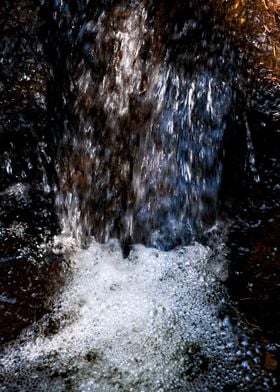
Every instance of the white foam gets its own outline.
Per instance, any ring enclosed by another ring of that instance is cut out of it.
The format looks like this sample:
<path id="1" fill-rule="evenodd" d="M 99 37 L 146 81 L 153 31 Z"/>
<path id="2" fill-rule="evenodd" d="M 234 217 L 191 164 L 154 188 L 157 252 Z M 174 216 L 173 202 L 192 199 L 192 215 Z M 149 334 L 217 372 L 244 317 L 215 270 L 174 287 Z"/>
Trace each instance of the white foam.
<path id="1" fill-rule="evenodd" d="M 225 302 L 225 293 L 219 277 L 224 275 L 226 267 L 223 261 L 211 260 L 211 251 L 202 245 L 196 244 L 167 252 L 160 251 L 139 245 L 135 246 L 127 259 L 123 258 L 118 242 L 113 240 L 104 245 L 93 242 L 89 248 L 78 252 L 71 281 L 62 294 L 50 319 L 40 327 L 45 329 L 47 324 L 60 324 L 57 332 L 47 335 L 43 333 L 34 338 L 30 331 L 25 342 L 18 341 L 7 349 L 1 359 L 6 381 L 3 391 L 10 391 L 11 386 L 20 386 L 20 391 L 62 391 L 66 390 L 87 391 L 222 391 L 226 384 L 237 383 L 241 389 L 255 382 L 259 385 L 267 381 L 259 369 L 257 349 L 251 348 L 251 358 L 248 362 L 248 343 L 245 337 L 233 328 L 228 318 L 223 320 L 218 317 L 218 307 Z"/>

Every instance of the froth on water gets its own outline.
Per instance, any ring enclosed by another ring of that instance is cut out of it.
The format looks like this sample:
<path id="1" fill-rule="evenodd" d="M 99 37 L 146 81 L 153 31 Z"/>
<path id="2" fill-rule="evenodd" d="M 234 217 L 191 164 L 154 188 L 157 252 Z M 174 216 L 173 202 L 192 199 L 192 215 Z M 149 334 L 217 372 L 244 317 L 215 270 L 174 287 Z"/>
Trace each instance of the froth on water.
<path id="1" fill-rule="evenodd" d="M 128 258 L 124 259 L 118 241 L 112 240 L 103 245 L 93 241 L 87 250 L 78 251 L 75 257 L 73 277 L 62 293 L 51 316 L 47 316 L 38 326 L 36 335 L 32 329 L 4 350 L 0 358 L 4 382 L 1 390 L 8 391 L 18 388 L 22 391 L 63 391 L 67 390 L 86 391 L 224 391 L 226 387 L 237 387 L 241 390 L 269 390 L 271 383 L 269 376 L 262 371 L 260 365 L 260 351 L 258 345 L 252 342 L 242 329 L 240 322 L 231 320 L 224 310 L 228 299 L 222 284 L 227 275 L 226 263 L 222 256 L 214 258 L 209 249 L 198 244 L 166 252 L 138 245 L 133 247 Z"/>

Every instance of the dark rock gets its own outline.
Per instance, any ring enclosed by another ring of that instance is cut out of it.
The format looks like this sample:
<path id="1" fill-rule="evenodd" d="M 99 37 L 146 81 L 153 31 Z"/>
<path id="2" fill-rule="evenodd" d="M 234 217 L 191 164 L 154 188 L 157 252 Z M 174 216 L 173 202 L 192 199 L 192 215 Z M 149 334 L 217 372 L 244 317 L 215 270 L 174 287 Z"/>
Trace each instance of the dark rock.
<path id="1" fill-rule="evenodd" d="M 33 1 L 10 1 L 2 0 L 0 12 L 1 37 L 0 50 L 0 166 L 0 283 L 1 290 L 0 301 L 0 342 L 11 339 L 24 327 L 40 318 L 47 308 L 56 290 L 63 280 L 63 260 L 52 253 L 51 246 L 47 244 L 58 230 L 57 220 L 54 207 L 53 183 L 54 145 L 52 134 L 48 125 L 48 90 L 49 68 L 45 60 L 42 43 L 39 38 L 40 22 L 38 18 L 38 10 Z"/>

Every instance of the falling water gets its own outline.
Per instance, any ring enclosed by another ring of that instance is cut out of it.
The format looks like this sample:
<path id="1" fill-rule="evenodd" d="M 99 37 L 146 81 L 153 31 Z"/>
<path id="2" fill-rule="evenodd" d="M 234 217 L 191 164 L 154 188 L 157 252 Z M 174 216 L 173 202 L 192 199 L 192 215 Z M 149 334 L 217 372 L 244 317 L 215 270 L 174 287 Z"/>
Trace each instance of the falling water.
<path id="1" fill-rule="evenodd" d="M 53 28 L 62 39 L 59 57 L 51 70 L 52 76 L 59 70 L 59 60 L 65 67 L 65 75 L 60 73 L 61 100 L 53 103 L 57 148 L 55 166 L 57 178 L 55 188 L 57 213 L 61 224 L 61 235 L 56 237 L 56 244 L 62 245 L 70 259 L 70 276 L 50 312 L 23 332 L 18 339 L 5 345 L 0 356 L 2 391 L 139 391 L 212 391 L 239 390 L 270 391 L 274 382 L 272 376 L 261 368 L 261 347 L 254 339 L 231 302 L 224 285 L 228 273 L 227 252 L 222 236 L 212 249 L 195 241 L 200 234 L 216 226 L 218 215 L 218 199 L 222 173 L 223 140 L 235 101 L 234 84 L 234 54 L 221 26 L 207 19 L 209 10 L 205 4 L 199 12 L 179 1 L 179 9 L 160 1 L 104 2 L 93 12 L 88 1 L 78 5 L 75 18 L 70 13 L 71 2 L 60 1 L 48 2 L 42 0 L 41 5 L 50 7 Z M 248 125 L 247 128 L 251 169 L 255 170 L 253 148 Z M 43 179 L 45 193 L 51 192 L 45 173 Z M 8 192 L 24 193 L 26 189 L 11 187 Z M 12 171 L 11 164 L 7 158 L 6 171 Z M 180 6 L 186 15 L 180 16 Z M 62 250 L 55 246 L 54 251 L 58 253 Z"/>
<path id="2" fill-rule="evenodd" d="M 91 66 L 83 58 L 77 66 L 75 77 L 75 90 L 73 108 L 77 122 L 75 130 L 65 129 L 61 150 L 67 150 L 66 156 L 60 156 L 58 166 L 60 183 L 57 203 L 62 221 L 63 232 L 80 240 L 91 234 L 104 241 L 115 235 L 124 243 L 142 242 L 163 249 L 169 249 L 177 245 L 187 243 L 198 233 L 214 224 L 216 218 L 217 200 L 222 168 L 221 161 L 223 136 L 233 97 L 231 75 L 224 76 L 218 66 L 191 70 L 184 64 L 184 58 L 172 59 L 174 53 L 159 40 L 157 28 L 158 20 L 151 22 L 144 2 L 136 2 L 125 6 L 116 6 L 108 13 L 102 12 L 96 23 L 89 21 L 84 23 L 78 35 L 78 40 L 91 57 Z M 188 30 L 196 29 L 194 20 L 187 20 L 179 30 L 173 32 L 174 41 L 182 39 L 188 40 Z M 87 36 L 95 36 L 94 42 L 87 42 Z M 92 63 L 100 65 L 94 68 Z M 226 44 L 224 51 L 228 51 Z"/>

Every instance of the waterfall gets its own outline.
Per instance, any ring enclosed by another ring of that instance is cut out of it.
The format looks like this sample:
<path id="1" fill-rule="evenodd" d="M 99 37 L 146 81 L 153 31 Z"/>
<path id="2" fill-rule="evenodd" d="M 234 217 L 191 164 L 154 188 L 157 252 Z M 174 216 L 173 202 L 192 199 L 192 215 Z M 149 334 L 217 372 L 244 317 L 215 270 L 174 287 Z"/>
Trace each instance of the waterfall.
<path id="1" fill-rule="evenodd" d="M 159 28 L 162 13 L 151 15 L 151 5 L 144 2 L 132 2 L 125 6 L 116 4 L 109 12 L 102 12 L 95 22 L 87 19 L 80 28 L 73 50 L 79 45 L 90 60 L 86 61 L 84 56 L 77 63 L 72 79 L 74 124 L 70 129 L 64 126 L 57 169 L 59 178 L 57 201 L 63 232 L 73 236 L 80 242 L 92 234 L 102 242 L 116 236 L 125 244 L 139 242 L 162 249 L 169 249 L 177 245 L 186 244 L 200 233 L 214 225 L 217 217 L 218 195 L 222 169 L 221 159 L 223 147 L 223 137 L 233 100 L 232 75 L 223 73 L 223 63 L 213 66 L 213 53 L 207 59 L 211 66 L 191 69 L 189 63 L 196 52 L 198 59 L 211 43 L 204 39 L 199 49 L 188 41 L 197 29 L 204 38 L 195 21 L 186 19 L 180 28 L 172 20 L 160 26 L 161 30 L 170 30 L 171 40 L 180 42 L 183 53 L 174 58 L 174 50 L 161 42 Z M 220 52 L 232 57 L 226 40 Z M 224 57 L 216 60 L 225 62 Z"/>
<path id="2" fill-rule="evenodd" d="M 53 196 L 61 231 L 55 231 L 52 255 L 67 258 L 67 275 L 59 292 L 45 315 L 21 332 L 19 336 L 4 345 L 0 355 L 0 392 L 19 391 L 144 392 L 271 391 L 276 384 L 273 375 L 263 368 L 263 348 L 229 296 L 225 283 L 228 277 L 228 258 L 224 232 L 215 237 L 215 243 L 205 243 L 203 235 L 214 232 L 219 220 L 219 194 L 222 180 L 225 136 L 235 119 L 233 114 L 236 103 L 236 80 L 239 76 L 236 50 L 223 25 L 212 13 L 212 3 L 203 0 L 166 2 L 162 0 L 98 1 L 40 0 L 38 4 L 47 74 L 45 85 L 47 99 L 42 98 L 51 136 L 38 140 L 37 163 L 42 193 Z M 25 206 L 29 205 L 28 195 L 32 187 L 19 183 L 6 188 L 0 195 L 5 200 L 14 199 Z M 252 135 L 248 120 L 244 117 L 248 167 L 257 183 L 258 176 Z M 3 165 L 8 176 L 13 174 L 13 162 L 7 153 Z M 43 259 L 50 244 L 35 244 Z M 5 295 L 0 297 L 10 305 L 18 301 Z M 22 239 L 24 230 L 20 225 L 13 229 Z"/>

